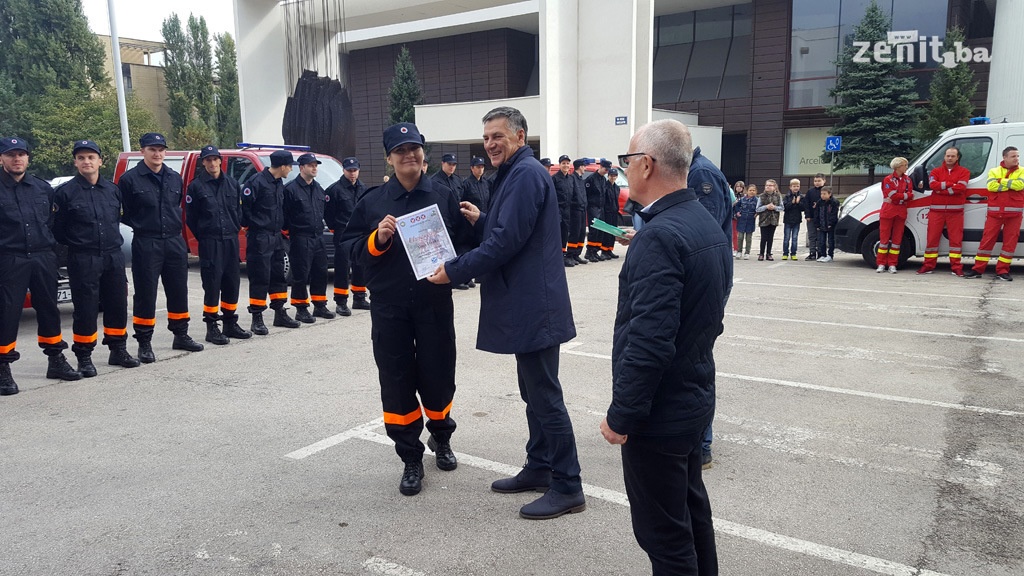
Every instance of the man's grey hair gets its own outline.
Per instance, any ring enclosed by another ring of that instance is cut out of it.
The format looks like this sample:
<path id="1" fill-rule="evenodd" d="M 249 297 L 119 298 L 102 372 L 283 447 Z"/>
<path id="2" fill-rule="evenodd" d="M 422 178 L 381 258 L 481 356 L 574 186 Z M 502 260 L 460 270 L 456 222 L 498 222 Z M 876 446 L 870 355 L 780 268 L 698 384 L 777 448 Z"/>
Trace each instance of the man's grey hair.
<path id="1" fill-rule="evenodd" d="M 654 158 L 668 176 L 686 179 L 693 156 L 692 139 L 688 128 L 679 121 L 672 119 L 664 119 L 644 125 L 635 135 L 635 147 L 637 152 L 642 152 Z"/>
<path id="2" fill-rule="evenodd" d="M 485 124 L 493 120 L 501 118 L 506 119 L 508 126 L 514 134 L 520 130 L 524 130 L 524 136 L 528 133 L 527 122 L 522 113 L 516 108 L 505 106 L 490 110 L 483 118 L 481 122 Z"/>

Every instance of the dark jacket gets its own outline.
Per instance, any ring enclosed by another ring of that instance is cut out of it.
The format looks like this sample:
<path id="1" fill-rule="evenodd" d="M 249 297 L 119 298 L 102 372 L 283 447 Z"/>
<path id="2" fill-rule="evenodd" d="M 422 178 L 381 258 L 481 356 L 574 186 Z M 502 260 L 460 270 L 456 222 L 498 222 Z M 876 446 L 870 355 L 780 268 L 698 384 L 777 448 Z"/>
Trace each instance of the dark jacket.
<path id="1" fill-rule="evenodd" d="M 612 183 L 610 180 L 606 182 L 606 190 L 605 205 L 602 211 L 604 221 L 614 226 L 619 226 L 619 203 L 620 189 L 618 184 Z"/>
<path id="2" fill-rule="evenodd" d="M 242 192 L 242 224 L 250 229 L 250 232 L 260 231 L 278 233 L 283 229 L 283 209 L 284 185 L 281 178 L 275 178 L 269 169 L 265 169 L 251 179 Z"/>
<path id="3" fill-rule="evenodd" d="M 20 182 L 16 182 L 4 169 L 0 167 L 0 252 L 23 254 L 45 250 L 52 250 L 55 242 L 51 229 L 54 191 L 48 183 L 26 173 Z"/>
<path id="4" fill-rule="evenodd" d="M 838 222 L 838 216 L 840 205 L 836 198 L 831 198 L 827 201 L 820 199 L 816 210 L 815 225 L 819 231 L 834 230 Z"/>
<path id="5" fill-rule="evenodd" d="M 442 170 L 441 170 L 432 175 L 433 186 L 438 189 L 444 188 L 451 192 L 458 202 L 460 195 L 463 182 L 462 178 L 456 174 L 449 176 Z"/>
<path id="6" fill-rule="evenodd" d="M 560 171 L 551 176 L 556 195 L 560 217 L 563 222 L 569 222 L 571 204 L 576 191 L 575 177 L 572 173 L 564 174 Z"/>
<path id="7" fill-rule="evenodd" d="M 607 414 L 608 426 L 618 434 L 679 435 L 703 431 L 710 419 L 715 406 L 715 365 L 712 346 L 723 330 L 724 309 L 733 269 L 730 238 L 724 236 L 718 223 L 697 201 L 693 189 L 684 189 L 660 198 L 642 217 L 646 222 L 632 240 L 619 275 L 618 302 L 613 341 L 613 398 Z"/>
<path id="8" fill-rule="evenodd" d="M 815 212 L 817 208 L 817 205 L 821 197 L 821 187 L 810 187 L 805 196 L 803 208 L 805 212 L 805 218 L 812 219 L 816 218 Z"/>
<path id="9" fill-rule="evenodd" d="M 574 193 L 570 205 L 570 210 L 573 211 L 585 212 L 587 207 L 587 199 L 584 178 L 575 172 L 573 173 L 574 189 Z"/>
<path id="10" fill-rule="evenodd" d="M 203 169 L 198 177 L 190 183 L 186 197 L 186 222 L 193 235 L 198 239 L 228 239 L 237 236 L 241 226 L 241 209 L 239 185 L 236 180 L 222 172 L 220 177 L 215 179 Z"/>
<path id="11" fill-rule="evenodd" d="M 758 206 L 758 200 L 757 196 L 750 197 L 744 196 L 736 202 L 733 208 L 737 221 L 737 231 L 741 233 L 753 233 L 756 228 L 756 209 Z"/>
<path id="12" fill-rule="evenodd" d="M 97 254 L 116 251 L 124 244 L 119 225 L 121 218 L 121 197 L 119 189 L 111 182 L 101 177 L 94 186 L 80 175 L 76 176 L 55 190 L 53 204 L 53 234 L 57 242 L 68 246 L 71 251 Z"/>
<path id="13" fill-rule="evenodd" d="M 285 187 L 283 208 L 284 218 L 284 228 L 293 236 L 319 237 L 323 235 L 324 229 L 324 216 L 326 201 L 326 193 L 318 182 L 314 179 L 308 185 L 301 176 L 296 178 Z"/>
<path id="14" fill-rule="evenodd" d="M 721 170 L 712 162 L 701 154 L 701 150 L 698 146 L 694 151 L 687 179 L 687 186 L 694 190 L 698 200 L 720 225 L 727 237 L 732 239 L 732 215 L 730 211 L 731 201 L 731 187 Z"/>
<path id="15" fill-rule="evenodd" d="M 478 179 L 471 175 L 469 178 L 464 179 L 460 193 L 460 201 L 464 201 L 472 203 L 483 212 L 488 211 L 493 183 L 487 176 Z"/>
<path id="16" fill-rule="evenodd" d="M 481 305 L 477 341 L 477 349 L 506 354 L 536 352 L 565 342 L 576 336 L 560 244 L 560 226 L 557 202 L 551 179 L 546 170 L 535 158 L 529 146 L 523 146 L 498 169 L 490 209 L 478 219 L 474 228 L 480 239 L 479 247 L 447 263 L 446 270 L 453 284 L 463 283 L 473 278 L 481 279 Z"/>
<path id="17" fill-rule="evenodd" d="M 135 236 L 154 238 L 169 238 L 182 235 L 183 229 L 182 206 L 183 184 L 181 176 L 167 165 L 163 165 L 159 173 L 152 172 L 145 162 L 141 162 L 122 175 L 118 182 L 118 187 L 121 192 L 123 211 L 122 221 L 133 229 Z"/>
<path id="18" fill-rule="evenodd" d="M 783 217 L 783 223 L 788 225 L 799 224 L 803 222 L 805 211 L 803 202 L 805 198 L 802 194 L 795 195 L 788 191 L 784 197 L 783 204 L 784 208 Z"/>
<path id="19" fill-rule="evenodd" d="M 587 201 L 587 205 L 588 221 L 594 217 L 602 217 L 605 200 L 606 189 L 608 182 L 606 178 L 597 172 L 594 172 L 584 176 L 584 184 Z"/>
<path id="20" fill-rule="evenodd" d="M 335 234 L 335 240 L 340 241 L 341 236 L 351 216 L 357 202 L 366 192 L 365 186 L 358 178 L 353 185 L 347 178 L 343 177 L 325 190 L 327 204 L 325 205 L 324 218 L 326 224 Z"/>

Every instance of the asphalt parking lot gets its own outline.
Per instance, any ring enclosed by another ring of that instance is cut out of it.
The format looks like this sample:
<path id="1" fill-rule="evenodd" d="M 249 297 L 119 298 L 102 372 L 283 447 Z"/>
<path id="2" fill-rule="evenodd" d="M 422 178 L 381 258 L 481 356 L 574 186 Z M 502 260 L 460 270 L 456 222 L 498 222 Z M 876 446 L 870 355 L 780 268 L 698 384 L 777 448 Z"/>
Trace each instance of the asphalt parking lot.
<path id="1" fill-rule="evenodd" d="M 12 366 L 22 393 L 0 399 L 0 575 L 300 575 L 615 575 L 651 573 L 632 535 L 617 449 L 603 442 L 597 427 L 610 399 L 610 353 L 619 260 L 568 269 L 578 337 L 562 348 L 561 378 L 576 431 L 588 503 L 586 512 L 543 522 L 521 520 L 516 511 L 535 494 L 491 494 L 488 483 L 520 468 L 526 436 L 525 418 L 515 383 L 514 359 L 474 350 L 479 291 L 455 292 L 459 353 L 453 446 L 461 460 L 456 472 L 440 472 L 428 455 L 423 493 L 402 497 L 396 489 L 402 468 L 383 431 L 368 312 L 317 323 L 191 354 L 170 350 L 171 335 L 160 318 L 153 343 L 159 362 L 129 370 L 106 366 L 105 350 L 97 350 L 99 377 L 70 383 L 45 380 L 45 358 L 35 346 L 35 313 L 26 311 L 19 341 L 23 359 Z M 955 278 L 942 263 L 934 275 L 877 274 L 856 255 L 839 254 L 834 263 L 737 261 L 725 332 L 717 343 L 718 395 L 713 468 L 705 473 L 716 521 L 722 575 L 795 575 L 1003 576 L 1024 574 L 1024 335 L 1024 270 L 1015 283 Z M 201 317 L 201 291 L 197 265 L 189 277 L 193 318 Z M 65 338 L 71 339 L 71 310 L 62 306 Z M 192 334 L 201 341 L 204 326 L 194 319 Z"/>

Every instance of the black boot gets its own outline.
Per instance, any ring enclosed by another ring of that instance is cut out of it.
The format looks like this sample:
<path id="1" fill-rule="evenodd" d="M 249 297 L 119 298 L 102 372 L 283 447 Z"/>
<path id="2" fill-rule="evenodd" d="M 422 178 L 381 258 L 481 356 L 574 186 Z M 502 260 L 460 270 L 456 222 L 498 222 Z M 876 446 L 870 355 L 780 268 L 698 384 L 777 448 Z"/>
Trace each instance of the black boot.
<path id="1" fill-rule="evenodd" d="M 298 328 L 300 324 L 289 316 L 284 308 L 274 309 L 274 317 L 273 324 L 275 327 Z"/>
<path id="2" fill-rule="evenodd" d="M 156 361 L 155 355 L 151 345 L 151 340 L 139 340 L 138 358 L 141 363 L 152 363 Z"/>
<path id="3" fill-rule="evenodd" d="M 252 333 L 241 328 L 238 324 L 238 320 L 237 316 L 232 316 L 230 317 L 224 317 L 224 323 L 223 334 L 227 337 L 237 339 L 247 339 L 252 337 Z"/>
<path id="4" fill-rule="evenodd" d="M 365 293 L 353 293 L 353 302 L 352 309 L 359 310 L 370 310 L 370 304 Z"/>
<path id="5" fill-rule="evenodd" d="M 207 321 L 207 331 L 205 339 L 206 341 L 216 345 L 225 345 L 229 343 L 229 339 L 220 330 L 217 321 Z"/>
<path id="6" fill-rule="evenodd" d="M 179 350 L 183 350 L 191 352 L 196 352 L 204 350 L 204 345 L 197 342 L 192 338 L 188 334 L 186 331 L 182 331 L 175 334 L 172 344 L 172 349 Z"/>
<path id="7" fill-rule="evenodd" d="M 80 372 L 83 377 L 88 378 L 97 376 L 97 370 L 91 358 L 91 352 L 78 352 L 76 355 L 78 363 L 78 372 Z"/>
<path id="8" fill-rule="evenodd" d="M 572 254 L 572 259 L 578 264 L 588 264 L 589 262 L 581 257 L 579 254 L 574 254 L 573 256 Z"/>
<path id="9" fill-rule="evenodd" d="M 325 302 L 318 302 L 314 304 L 314 309 L 312 313 L 312 316 L 327 319 L 332 319 L 336 317 L 336 314 L 330 311 L 327 306 Z"/>
<path id="10" fill-rule="evenodd" d="M 48 366 L 46 374 L 46 378 L 51 379 L 56 379 L 68 381 L 76 381 L 82 379 L 82 374 L 71 367 L 63 353 L 59 353 L 48 357 Z"/>
<path id="11" fill-rule="evenodd" d="M 585 260 L 589 262 L 600 262 L 601 260 L 597 255 L 595 251 L 591 250 L 587 250 L 585 257 Z"/>
<path id="12" fill-rule="evenodd" d="M 347 306 L 347 298 L 337 303 L 336 309 L 335 311 L 338 316 L 348 317 L 352 315 L 351 309 Z"/>
<path id="13" fill-rule="evenodd" d="M 312 316 L 308 310 L 308 306 L 296 306 L 295 320 L 304 323 L 311 324 L 315 322 L 315 318 Z M 276 323 L 276 317 L 275 320 Z"/>
<path id="14" fill-rule="evenodd" d="M 456 469 L 458 464 L 457 459 L 450 446 L 450 440 L 446 440 L 442 442 L 437 441 L 432 434 L 428 440 L 427 447 L 435 453 L 436 466 L 443 471 L 451 471 Z"/>
<path id="15" fill-rule="evenodd" d="M 17 394 L 19 391 L 18 387 L 12 376 L 9 363 L 5 362 L 0 363 L 0 396 L 4 396 Z"/>
<path id="16" fill-rule="evenodd" d="M 262 311 L 252 312 L 251 332 L 257 335 L 266 335 L 270 332 L 264 323 Z"/>
<path id="17" fill-rule="evenodd" d="M 127 351 L 126 347 L 122 344 L 121 346 L 113 346 L 110 350 L 110 355 L 108 359 L 108 365 L 121 366 L 127 368 L 132 368 L 140 366 L 140 360 L 131 356 Z"/>
<path id="18" fill-rule="evenodd" d="M 422 480 L 424 476 L 424 470 L 422 461 L 417 462 L 406 462 L 399 488 L 401 494 L 408 496 L 416 495 L 422 490 Z"/>

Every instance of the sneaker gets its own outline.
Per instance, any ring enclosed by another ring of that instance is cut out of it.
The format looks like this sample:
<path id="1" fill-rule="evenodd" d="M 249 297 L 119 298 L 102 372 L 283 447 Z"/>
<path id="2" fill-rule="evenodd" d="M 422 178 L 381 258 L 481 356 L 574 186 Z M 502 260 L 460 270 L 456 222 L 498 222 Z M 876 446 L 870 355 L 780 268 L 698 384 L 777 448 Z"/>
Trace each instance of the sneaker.
<path id="1" fill-rule="evenodd" d="M 1008 282 L 1012 282 L 1014 280 L 1013 279 L 1009 273 L 1004 273 L 1002 274 L 997 274 L 996 277 L 997 279 Z"/>
<path id="2" fill-rule="evenodd" d="M 963 271 L 962 277 L 966 279 L 972 279 L 981 277 L 983 275 L 976 271 L 971 268 Z"/>
<path id="3" fill-rule="evenodd" d="M 712 467 L 713 459 L 711 451 L 702 451 L 702 470 L 707 470 Z"/>
<path id="4" fill-rule="evenodd" d="M 817 262 L 820 262 L 827 263 L 832 261 L 832 258 L 829 256 L 825 256 L 818 259 Z"/>
<path id="5" fill-rule="evenodd" d="M 733 255 L 735 259 L 740 259 L 741 257 L 741 252 L 739 251 L 734 251 Z"/>
<path id="6" fill-rule="evenodd" d="M 917 274 L 922 275 L 927 274 L 931 274 L 935 271 L 932 269 L 925 270 L 924 268 L 917 270 Z"/>
<path id="7" fill-rule="evenodd" d="M 768 261 L 774 261 L 773 256 L 770 254 L 769 254 L 764 258 Z"/>
<path id="8" fill-rule="evenodd" d="M 962 271 L 951 271 L 951 275 L 953 275 L 959 277 L 964 277 L 964 272 Z"/>
<path id="9" fill-rule="evenodd" d="M 758 261 L 762 261 L 764 260 L 764 256 L 763 254 L 759 254 L 757 258 Z"/>
<path id="10" fill-rule="evenodd" d="M 889 266 L 888 271 L 891 274 L 896 274 L 897 272 L 897 267 L 895 266 Z"/>
<path id="11" fill-rule="evenodd" d="M 745 253 L 743 256 L 744 261 L 745 260 L 749 260 L 750 258 L 750 257 L 749 253 Z"/>
<path id="12" fill-rule="evenodd" d="M 886 271 L 886 266 L 884 265 L 879 265 L 876 269 L 876 273 L 882 273 Z"/>
<path id="13" fill-rule="evenodd" d="M 817 255 L 813 252 L 808 254 L 808 255 L 805 259 L 805 261 L 816 261 L 817 259 Z"/>

